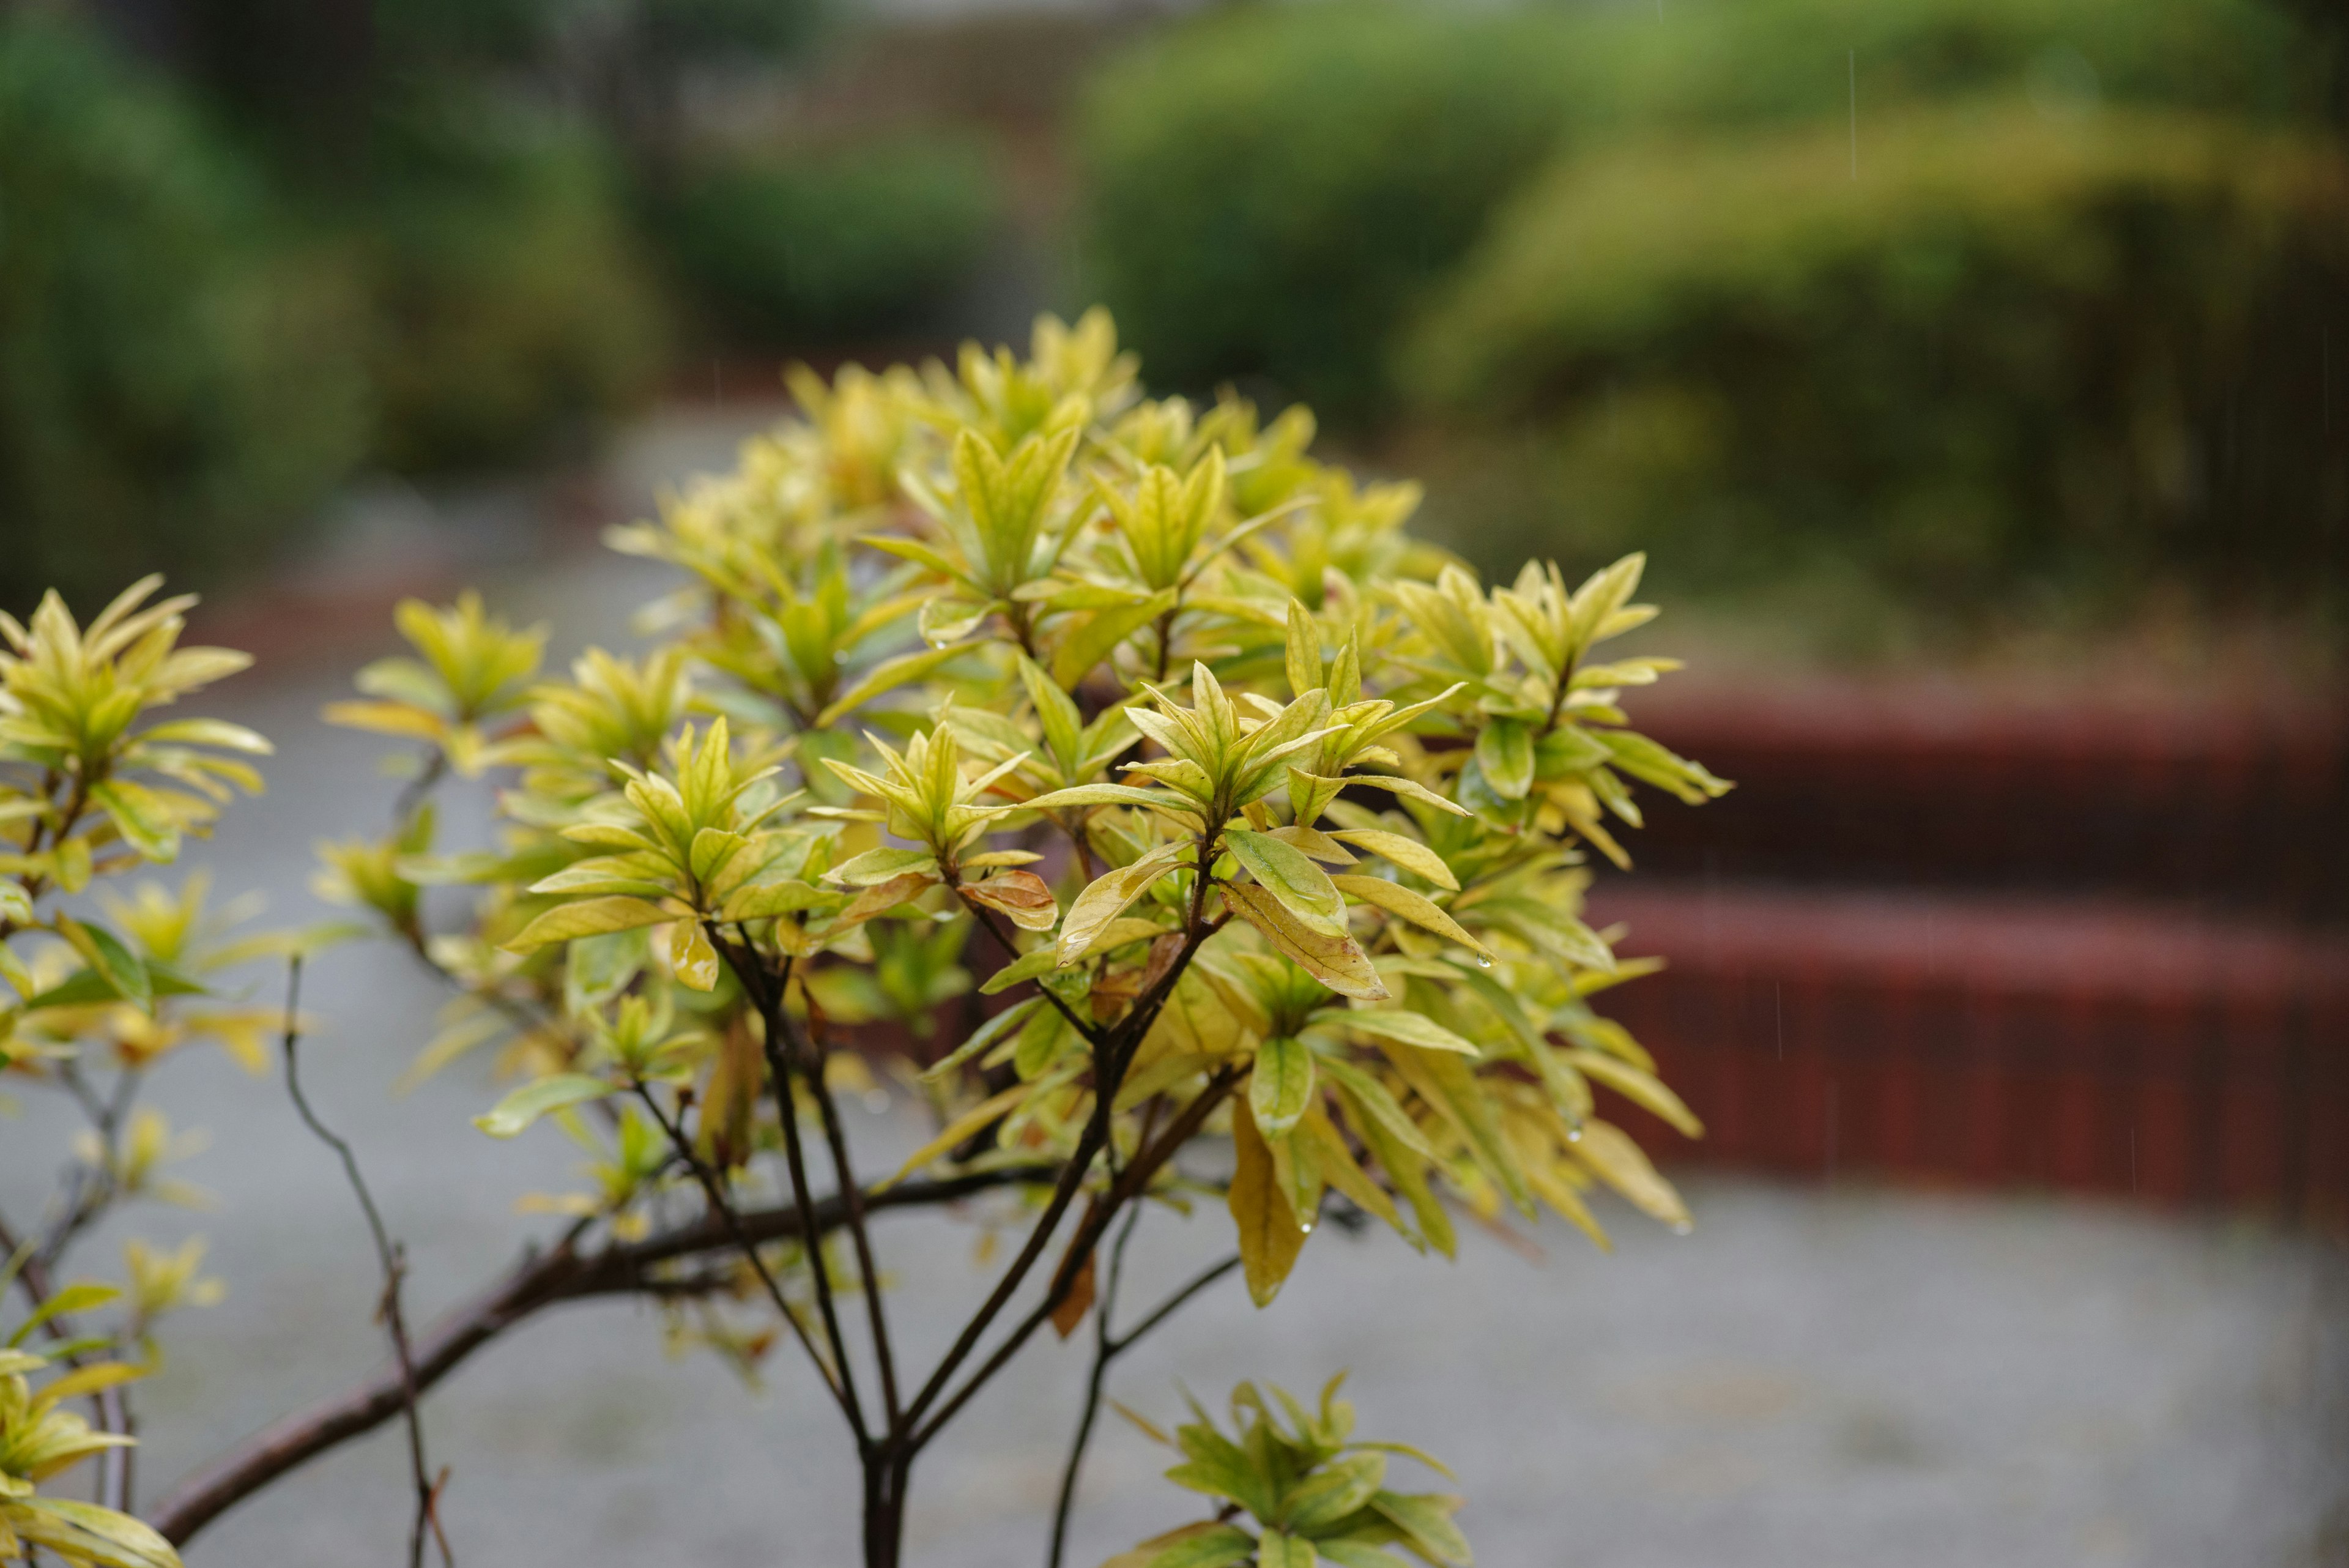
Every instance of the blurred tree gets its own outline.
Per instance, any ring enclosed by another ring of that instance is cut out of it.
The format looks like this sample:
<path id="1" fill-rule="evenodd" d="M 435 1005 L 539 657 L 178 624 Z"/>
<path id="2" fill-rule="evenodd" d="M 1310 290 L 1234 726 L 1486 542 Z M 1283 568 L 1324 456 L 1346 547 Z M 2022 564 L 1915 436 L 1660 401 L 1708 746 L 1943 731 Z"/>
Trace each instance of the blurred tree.
<path id="1" fill-rule="evenodd" d="M 345 470 L 366 439 L 367 392 L 355 367 L 364 313 L 345 275 L 285 245 L 264 190 L 167 89 L 123 65 L 101 41 L 63 21 L 20 14 L 0 17 L 0 511 L 8 548 L 0 554 L 0 603 L 25 608 L 44 584 L 56 584 L 78 604 L 96 604 L 130 559 L 202 582 L 266 550 Z"/>

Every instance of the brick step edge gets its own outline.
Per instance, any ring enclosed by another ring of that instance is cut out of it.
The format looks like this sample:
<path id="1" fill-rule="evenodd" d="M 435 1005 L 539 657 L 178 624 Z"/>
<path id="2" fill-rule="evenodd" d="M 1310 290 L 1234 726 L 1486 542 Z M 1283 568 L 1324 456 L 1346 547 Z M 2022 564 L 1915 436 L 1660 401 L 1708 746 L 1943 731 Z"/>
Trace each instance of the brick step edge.
<path id="1" fill-rule="evenodd" d="M 1666 958 L 1667 971 L 1602 993 L 1599 1004 L 1639 1036 L 1709 1131 L 1692 1146 L 1637 1111 L 1623 1118 L 1658 1157 L 1815 1177 L 1845 1172 L 1967 1187 L 2047 1189 L 2272 1211 L 2334 1228 L 2349 1219 L 2349 935 L 2218 921 L 2183 911 L 2130 905 L 1614 883 L 1593 890 L 1589 918 L 1629 927 L 1619 950 Z"/>

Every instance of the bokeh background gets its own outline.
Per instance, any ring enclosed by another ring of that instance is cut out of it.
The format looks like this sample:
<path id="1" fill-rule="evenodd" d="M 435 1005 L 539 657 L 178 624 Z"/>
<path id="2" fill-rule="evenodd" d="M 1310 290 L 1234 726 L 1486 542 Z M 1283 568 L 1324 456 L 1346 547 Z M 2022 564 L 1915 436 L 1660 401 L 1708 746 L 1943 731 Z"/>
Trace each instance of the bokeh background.
<path id="1" fill-rule="evenodd" d="M 1156 389 L 1312 402 L 1324 442 L 1367 470 L 1423 479 L 1423 530 L 1490 575 L 1537 555 L 1576 575 L 1637 547 L 1668 615 L 1648 639 L 1692 665 L 1640 703 L 1642 726 L 1741 785 L 1702 811 L 1654 801 L 1630 880 L 1602 874 L 1592 907 L 1668 969 L 1609 996 L 1710 1127 L 1694 1151 L 1658 1139 L 1695 1195 L 1696 1236 L 1638 1239 L 1603 1265 L 1569 1236 L 1478 1240 L 1452 1271 L 1338 1245 L 1263 1320 L 1224 1300 L 1121 1371 L 1126 1398 L 1164 1411 L 1171 1379 L 1356 1373 L 1366 1421 L 1458 1459 L 1485 1560 L 1503 1563 L 2349 1564 L 2349 22 L 2330 0 L 0 0 L 0 607 L 57 586 L 86 614 L 147 569 L 208 593 L 206 633 L 263 655 L 235 703 L 282 744 L 273 796 L 231 818 L 217 880 L 301 917 L 310 840 L 379 819 L 395 787 L 314 714 L 386 639 L 392 600 L 480 580 L 502 607 L 606 642 L 660 583 L 595 540 L 785 411 L 781 367 L 914 358 L 1105 302 Z M 706 1365 L 662 1368 L 651 1322 L 585 1307 L 435 1395 L 454 1527 L 480 1562 L 827 1562 L 846 1552 L 825 1416 L 790 1376 L 754 1397 Z M 188 1325 L 151 1402 L 150 1486 L 373 1357 L 365 1271 L 340 1197 L 267 1086 L 189 1066 L 231 1304 Z M 487 1068 L 392 1098 L 432 1005 L 390 959 L 347 953 L 321 971 L 319 1082 L 376 1160 L 429 1307 L 506 1255 L 512 1199 L 564 1164 L 472 1137 Z M 993 1429 L 946 1449 L 917 1535 L 926 1562 L 1034 1562 L 1076 1365 L 1040 1350 L 1040 1383 L 991 1397 Z M 223 1521 L 191 1563 L 373 1563 L 398 1533 L 398 1456 L 381 1441 L 342 1454 Z M 1095 1557 L 1181 1515 L 1146 1447 L 1109 1440 L 1078 1542 Z M 940 1227 L 904 1265 L 921 1292 L 967 1289 L 968 1237 Z M 63 1154 L 38 1119 L 0 1124 L 0 1177 L 34 1182 Z"/>

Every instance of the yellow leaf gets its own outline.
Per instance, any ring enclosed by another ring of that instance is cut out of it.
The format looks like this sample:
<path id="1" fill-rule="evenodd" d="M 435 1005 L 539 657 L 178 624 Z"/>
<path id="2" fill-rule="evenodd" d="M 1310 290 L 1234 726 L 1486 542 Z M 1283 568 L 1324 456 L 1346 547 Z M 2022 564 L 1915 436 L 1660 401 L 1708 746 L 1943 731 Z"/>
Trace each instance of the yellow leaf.
<path id="1" fill-rule="evenodd" d="M 1382 830 L 1360 828 L 1337 831 L 1329 836 L 1335 840 L 1364 848 L 1451 891 L 1457 891 L 1460 886 L 1447 864 L 1429 847 L 1405 836 Z"/>
<path id="2" fill-rule="evenodd" d="M 642 899 L 620 895 L 579 900 L 545 911 L 503 945 L 509 951 L 523 951 L 577 938 L 639 928 L 676 919 L 676 910 Z"/>
<path id="3" fill-rule="evenodd" d="M 1237 1162 L 1226 1201 L 1236 1224 L 1244 1272 L 1252 1299 L 1259 1308 L 1271 1303 L 1292 1268 L 1304 1242 L 1304 1233 L 1278 1179 L 1272 1155 L 1257 1129 L 1244 1098 L 1233 1101 L 1233 1127 Z"/>
<path id="4" fill-rule="evenodd" d="M 1024 1082 L 1011 1086 L 957 1117 L 905 1161 L 880 1188 L 894 1186 L 1008 1114 L 1038 1086 Z"/>
<path id="5" fill-rule="evenodd" d="M 1611 1125 L 1594 1118 L 1583 1124 L 1582 1137 L 1569 1147 L 1573 1156 L 1634 1206 L 1656 1220 L 1679 1230 L 1690 1227 L 1692 1218 L 1676 1190 L 1660 1174 L 1630 1137 Z"/>
<path id="6" fill-rule="evenodd" d="M 706 992 L 715 990 L 719 972 L 718 957 L 698 918 L 679 919 L 670 929 L 671 964 L 678 981 L 690 989 Z"/>
<path id="7" fill-rule="evenodd" d="M 1575 1048 L 1561 1053 L 1563 1060 L 1582 1073 L 1613 1089 L 1665 1120 L 1686 1137 L 1702 1137 L 1703 1127 L 1673 1091 L 1651 1075 L 1599 1052 Z"/>
<path id="8" fill-rule="evenodd" d="M 1074 900 L 1063 919 L 1057 950 L 1059 967 L 1068 967 L 1080 960 L 1093 947 L 1117 916 L 1157 879 L 1177 868 L 1173 862 L 1189 845 L 1178 842 L 1160 846 L 1128 867 L 1108 872 L 1086 888 Z"/>
<path id="9" fill-rule="evenodd" d="M 1382 878 L 1353 875 L 1341 875 L 1331 877 L 1336 886 L 1348 895 L 1362 902 L 1371 904 L 1465 947 L 1486 959 L 1492 957 L 1491 951 L 1425 896 Z"/>
<path id="10" fill-rule="evenodd" d="M 1236 911 L 1264 933 L 1275 947 L 1333 990 L 1360 1000 L 1382 1001 L 1389 997 L 1375 967 L 1350 936 L 1330 936 L 1311 929 L 1290 914 L 1267 889 L 1254 884 L 1226 885 L 1223 891 Z"/>
<path id="11" fill-rule="evenodd" d="M 323 716 L 329 723 L 401 737 L 427 740 L 437 743 L 447 738 L 448 725 L 441 718 L 420 708 L 401 702 L 346 701 L 327 704 Z"/>

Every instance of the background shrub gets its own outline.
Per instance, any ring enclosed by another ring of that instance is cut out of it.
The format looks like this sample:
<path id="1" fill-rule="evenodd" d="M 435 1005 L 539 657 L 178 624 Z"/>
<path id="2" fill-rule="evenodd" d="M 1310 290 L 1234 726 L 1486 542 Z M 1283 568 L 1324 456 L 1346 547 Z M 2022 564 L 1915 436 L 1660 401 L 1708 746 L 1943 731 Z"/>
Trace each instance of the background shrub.
<path id="1" fill-rule="evenodd" d="M 608 171 L 591 142 L 537 121 L 471 109 L 416 113 L 385 129 L 366 199 L 339 215 L 361 258 L 376 315 L 368 372 L 380 400 L 375 456 L 392 468 L 413 472 L 474 465 L 531 454 L 628 406 L 651 390 L 667 350 L 664 309 Z"/>
<path id="2" fill-rule="evenodd" d="M 2309 560 L 2332 563 L 2331 588 L 2344 582 L 2341 504 L 2349 472 L 2327 446 L 2328 317 L 2349 284 L 2349 167 L 2325 141 L 2175 115 L 2057 116 L 2025 102 L 1872 120 L 1854 181 L 1845 130 L 1796 130 L 1759 141 L 1644 142 L 1568 161 L 1514 202 L 1418 333 L 1407 359 L 1429 400 L 1455 412 L 1536 419 L 1543 438 L 1518 463 L 1535 510 L 1572 519 L 1574 549 L 1601 558 L 1627 531 L 1667 536 L 1688 580 L 1726 584 L 1832 568 L 1940 611 L 1981 611 L 2022 583 L 2111 599 L 2178 576 L 2203 589 L 2299 597 Z M 1506 526 L 1484 530 L 1475 543 L 1506 552 Z"/>
<path id="3" fill-rule="evenodd" d="M 264 193 L 178 102 L 62 25 L 16 15 L 0 23 L 0 511 L 7 548 L 0 553 L 0 601 L 21 607 L 53 582 L 83 606 L 100 602 L 120 586 L 128 562 L 200 584 L 276 541 L 342 472 L 366 439 L 366 401 L 355 352 L 364 317 L 344 275 L 284 245 Z"/>
<path id="4" fill-rule="evenodd" d="M 731 341 L 767 345 L 831 342 L 919 326 L 925 308 L 965 284 L 1001 226 L 1005 211 L 989 158 L 967 139 L 905 135 L 830 151 L 738 156 L 704 168 L 663 211 L 657 228 L 689 295 Z"/>
<path id="5" fill-rule="evenodd" d="M 1551 150 L 1700 128 L 1847 119 L 1856 75 L 1862 121 L 1914 99 L 2021 92 L 2218 108 L 2265 119 L 2296 112 L 2320 99 L 2322 75 L 2286 16 L 2256 0 L 1676 0 L 1661 21 L 1644 6 L 1526 13 L 1334 1 L 1228 12 L 1127 56 L 1095 82 L 1081 128 L 1088 281 L 1162 372 L 1189 386 L 1254 375 L 1359 416 L 1386 406 L 1382 351 L 1417 305 L 1482 233 L 1493 211 Z"/>
<path id="6" fill-rule="evenodd" d="M 1312 5 L 1244 10 L 1169 36 L 1113 65 L 1090 91 L 1081 127 L 1086 278 L 1164 382 L 1195 389 L 1226 377 L 1262 378 L 1341 414 L 1373 406 L 1383 386 L 1382 345 L 1420 292 L 1474 241 L 1492 206 L 1534 167 L 1551 143 L 1571 81 L 1563 66 L 1560 32 L 1549 17 L 1386 5 Z"/>

